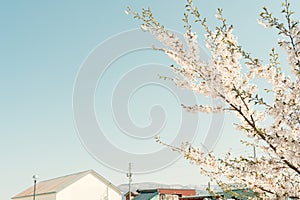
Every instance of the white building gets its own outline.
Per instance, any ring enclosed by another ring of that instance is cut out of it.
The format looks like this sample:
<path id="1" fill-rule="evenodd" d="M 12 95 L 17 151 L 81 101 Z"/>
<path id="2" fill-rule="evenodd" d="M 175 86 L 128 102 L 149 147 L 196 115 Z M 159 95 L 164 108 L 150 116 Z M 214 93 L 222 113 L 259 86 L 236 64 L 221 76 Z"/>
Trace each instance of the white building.
<path id="1" fill-rule="evenodd" d="M 92 170 L 82 172 L 65 176 L 52 179 L 44 181 L 37 182 L 36 187 L 35 200 L 122 200 L 122 194 L 120 190 L 115 186 L 107 180 L 93 170 Z M 33 200 L 34 187 L 33 186 L 29 188 L 13 197 L 12 196 L 12 200 Z"/>

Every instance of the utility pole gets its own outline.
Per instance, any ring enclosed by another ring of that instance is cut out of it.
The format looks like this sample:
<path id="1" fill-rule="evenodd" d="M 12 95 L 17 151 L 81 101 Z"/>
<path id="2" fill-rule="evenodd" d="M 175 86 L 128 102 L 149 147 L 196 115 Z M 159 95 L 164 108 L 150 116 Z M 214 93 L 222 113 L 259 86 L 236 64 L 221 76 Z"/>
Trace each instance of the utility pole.
<path id="1" fill-rule="evenodd" d="M 211 185 L 209 181 L 208 184 L 208 190 L 211 191 Z"/>
<path id="2" fill-rule="evenodd" d="M 256 149 L 254 145 L 253 147 L 253 153 L 254 161 L 256 161 Z"/>
<path id="3" fill-rule="evenodd" d="M 131 173 L 132 167 L 132 163 L 130 162 L 129 164 L 128 173 L 126 174 L 129 180 L 128 188 L 129 192 L 129 200 L 131 200 L 131 190 L 132 176 L 132 171 Z"/>

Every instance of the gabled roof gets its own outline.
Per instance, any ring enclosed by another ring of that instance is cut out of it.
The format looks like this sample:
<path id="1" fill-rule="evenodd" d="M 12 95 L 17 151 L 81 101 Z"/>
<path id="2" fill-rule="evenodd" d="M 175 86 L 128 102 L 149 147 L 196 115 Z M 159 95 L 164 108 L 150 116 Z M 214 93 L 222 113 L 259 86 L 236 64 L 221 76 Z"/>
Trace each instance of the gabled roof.
<path id="1" fill-rule="evenodd" d="M 89 171 L 85 171 L 73 174 L 60 177 L 48 180 L 37 182 L 36 187 L 36 195 L 49 194 L 56 193 L 62 190 L 68 186 L 72 184 L 89 174 L 91 174 L 121 195 L 122 194 L 120 190 L 115 186 L 103 177 L 94 171 L 92 170 L 87 170 Z M 33 193 L 34 187 L 32 186 L 27 189 L 13 197 L 11 198 L 14 199 L 20 198 L 22 197 L 33 196 Z"/>

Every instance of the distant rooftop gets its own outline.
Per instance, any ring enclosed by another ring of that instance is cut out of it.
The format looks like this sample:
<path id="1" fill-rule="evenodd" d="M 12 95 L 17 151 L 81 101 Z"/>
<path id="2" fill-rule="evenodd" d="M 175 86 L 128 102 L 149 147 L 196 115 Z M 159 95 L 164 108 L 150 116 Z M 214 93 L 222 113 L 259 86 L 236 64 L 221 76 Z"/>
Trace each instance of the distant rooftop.
<path id="1" fill-rule="evenodd" d="M 158 192 L 161 194 L 168 193 L 168 194 L 170 193 L 177 194 L 175 193 L 180 193 L 193 192 L 191 193 L 195 192 L 195 189 L 183 189 L 167 188 L 158 188 L 156 189 L 147 189 L 137 190 L 137 192 L 142 193 Z"/>

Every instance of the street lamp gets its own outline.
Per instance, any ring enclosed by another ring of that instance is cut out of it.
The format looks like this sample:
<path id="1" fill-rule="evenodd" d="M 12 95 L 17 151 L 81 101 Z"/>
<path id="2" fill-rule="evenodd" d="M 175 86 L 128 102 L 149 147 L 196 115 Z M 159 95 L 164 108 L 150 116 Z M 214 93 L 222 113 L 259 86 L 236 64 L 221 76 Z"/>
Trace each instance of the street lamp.
<path id="1" fill-rule="evenodd" d="M 37 176 L 39 175 L 33 175 L 34 185 L 33 199 L 34 200 L 35 200 L 36 190 L 36 184 L 39 177 Z"/>

